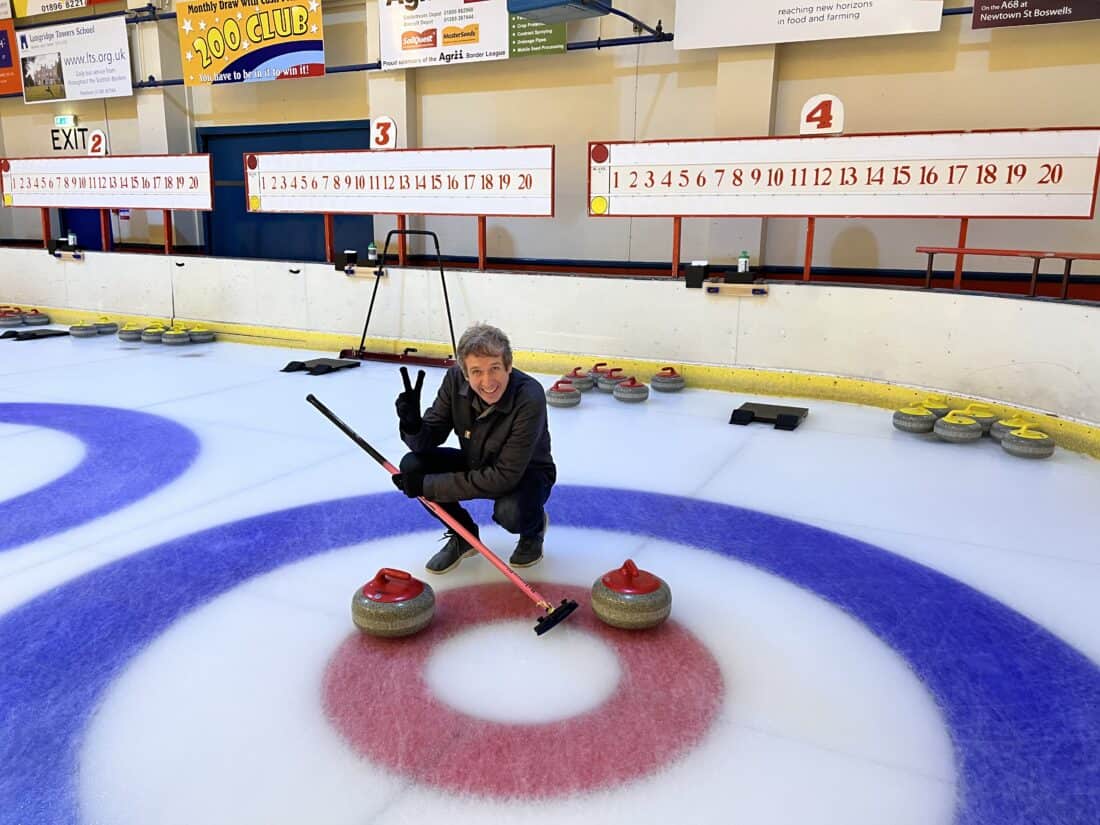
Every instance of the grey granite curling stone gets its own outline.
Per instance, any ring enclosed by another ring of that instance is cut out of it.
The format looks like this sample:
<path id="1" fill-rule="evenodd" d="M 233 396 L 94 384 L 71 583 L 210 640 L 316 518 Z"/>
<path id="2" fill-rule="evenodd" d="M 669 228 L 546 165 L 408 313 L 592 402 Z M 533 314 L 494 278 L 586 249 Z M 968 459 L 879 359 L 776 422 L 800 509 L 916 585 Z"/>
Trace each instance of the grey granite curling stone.
<path id="1" fill-rule="evenodd" d="M 606 373 L 600 374 L 596 381 L 597 390 L 607 393 L 612 393 L 616 385 L 628 378 L 623 372 L 622 368 L 611 368 Z"/>
<path id="2" fill-rule="evenodd" d="M 203 327 L 195 327 L 190 330 L 190 338 L 192 343 L 212 343 L 215 339 L 215 334 L 213 331 Z"/>
<path id="3" fill-rule="evenodd" d="M 591 593 L 593 611 L 601 621 L 614 627 L 625 629 L 646 629 L 655 627 L 667 619 L 671 609 L 671 590 L 663 580 L 651 573 L 638 568 L 633 561 L 628 559 L 621 568 L 610 571 L 595 581 Z"/>
<path id="4" fill-rule="evenodd" d="M 608 373 L 610 369 L 607 362 L 597 362 L 587 374 L 592 378 L 594 382 L 598 382 L 598 379 Z"/>
<path id="5" fill-rule="evenodd" d="M 164 331 L 162 338 L 162 343 L 175 346 L 189 344 L 191 343 L 191 338 L 188 330 L 181 328 L 172 328 Z"/>
<path id="6" fill-rule="evenodd" d="M 1049 458 L 1055 451 L 1055 441 L 1049 435 L 1025 425 L 1019 428 L 1005 433 L 1000 442 L 1003 449 L 1008 453 L 1016 457 L 1036 459 Z"/>
<path id="7" fill-rule="evenodd" d="M 649 389 L 646 384 L 638 382 L 633 376 L 624 381 L 620 382 L 613 387 L 613 395 L 616 400 L 626 403 L 640 403 L 646 401 L 649 396 Z"/>
<path id="8" fill-rule="evenodd" d="M 432 588 L 407 572 L 383 567 L 374 578 L 356 591 L 352 601 L 352 615 L 355 625 L 365 634 L 381 637 L 400 637 L 412 635 L 427 627 L 434 615 L 435 597 Z"/>
<path id="9" fill-rule="evenodd" d="M 49 316 L 36 310 L 29 310 L 22 313 L 22 321 L 29 326 L 42 326 L 50 324 L 51 320 Z"/>
<path id="10" fill-rule="evenodd" d="M 987 405 L 975 402 L 970 404 L 960 412 L 964 415 L 974 419 L 982 426 L 983 434 L 989 434 L 993 425 L 997 420 L 999 416 Z"/>
<path id="11" fill-rule="evenodd" d="M 935 421 L 933 432 L 942 440 L 952 443 L 967 443 L 980 440 L 983 434 L 981 424 L 974 419 L 956 410 Z"/>
<path id="12" fill-rule="evenodd" d="M 664 367 L 656 374 L 651 377 L 650 384 L 654 391 L 670 393 L 682 390 L 686 384 L 685 379 L 672 367 Z"/>
<path id="13" fill-rule="evenodd" d="M 937 418 L 941 418 L 950 412 L 951 408 L 947 399 L 945 396 L 929 396 L 919 404 L 931 411 Z"/>
<path id="14" fill-rule="evenodd" d="M 563 379 L 556 382 L 546 393 L 547 403 L 551 406 L 562 408 L 571 407 L 575 407 L 581 403 L 581 394 L 579 390 L 575 388 L 570 380 Z"/>
<path id="15" fill-rule="evenodd" d="M 125 342 L 138 342 L 142 341 L 143 326 L 139 324 L 127 324 L 118 330 L 118 338 Z"/>
<path id="16" fill-rule="evenodd" d="M 562 376 L 562 380 L 566 380 L 570 381 L 575 389 L 582 393 L 589 391 L 594 387 L 595 379 L 590 375 L 584 371 L 582 367 L 576 367 L 569 373 Z"/>
<path id="17" fill-rule="evenodd" d="M 1000 442 L 1007 433 L 1021 428 L 1026 426 L 1030 423 L 1021 416 L 1013 416 L 1008 418 L 995 421 L 990 428 L 990 436 L 996 441 Z"/>
<path id="18" fill-rule="evenodd" d="M 905 407 L 895 411 L 893 415 L 893 426 L 900 431 L 912 433 L 932 433 L 937 418 L 932 411 L 921 405 Z"/>
<path id="19" fill-rule="evenodd" d="M 79 322 L 69 327 L 70 335 L 75 338 L 93 338 L 97 336 L 98 332 L 95 324 L 90 322 Z"/>

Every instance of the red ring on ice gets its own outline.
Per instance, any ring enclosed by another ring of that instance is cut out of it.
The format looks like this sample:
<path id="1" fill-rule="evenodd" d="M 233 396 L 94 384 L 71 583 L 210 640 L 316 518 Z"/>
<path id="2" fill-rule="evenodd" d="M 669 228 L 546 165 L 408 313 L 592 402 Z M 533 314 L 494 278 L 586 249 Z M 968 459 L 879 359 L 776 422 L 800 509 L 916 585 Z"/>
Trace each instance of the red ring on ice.
<path id="1" fill-rule="evenodd" d="M 435 647 L 453 635 L 484 623 L 513 619 L 534 620 L 538 610 L 510 584 L 476 585 L 438 593 L 433 623 L 417 636 L 403 639 L 381 639 L 354 634 L 340 646 L 327 667 L 323 683 L 323 703 L 328 718 L 353 748 L 371 761 L 424 784 L 454 792 L 499 798 L 545 798 L 607 788 L 658 771 L 695 746 L 707 732 L 721 706 L 725 690 L 720 668 L 705 646 L 682 626 L 672 620 L 651 631 L 633 632 L 607 627 L 591 613 L 587 589 L 540 582 L 539 586 L 551 599 L 572 598 L 583 606 L 568 621 L 569 627 L 592 633 L 613 648 L 622 672 L 617 689 L 601 706 L 571 718 L 540 724 L 507 724 L 472 717 L 447 706 L 430 692 L 423 678 L 424 665 Z M 561 673 L 561 690 L 570 689 L 570 673 Z M 531 644 L 540 643 L 532 631 Z"/>

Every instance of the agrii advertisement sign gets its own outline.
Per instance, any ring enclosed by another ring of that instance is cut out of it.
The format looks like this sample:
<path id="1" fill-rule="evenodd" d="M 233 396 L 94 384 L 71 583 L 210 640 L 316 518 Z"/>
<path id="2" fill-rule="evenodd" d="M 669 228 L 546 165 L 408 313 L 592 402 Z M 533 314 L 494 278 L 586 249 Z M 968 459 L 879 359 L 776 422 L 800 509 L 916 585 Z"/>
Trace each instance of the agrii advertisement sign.
<path id="1" fill-rule="evenodd" d="M 116 15 L 95 20 L 21 29 L 16 32 L 25 103 L 34 103 L 130 96 L 132 92 L 129 46 L 124 15 Z"/>
<path id="2" fill-rule="evenodd" d="M 975 0 L 973 5 L 972 24 L 973 28 L 991 28 L 1100 19 L 1100 0 Z"/>
<path id="3" fill-rule="evenodd" d="M 320 0 L 196 0 L 176 3 L 177 23 L 181 50 L 182 72 L 186 86 L 200 86 L 226 83 L 255 82 L 321 76 L 325 74 L 322 10 Z"/>
<path id="4" fill-rule="evenodd" d="M 478 62 L 541 54 L 564 53 L 566 46 L 566 24 L 548 25 L 508 14 L 507 0 L 378 0 L 382 69 L 402 69 L 465 62 Z"/>
<path id="5" fill-rule="evenodd" d="M 677 0 L 674 47 L 678 49 L 710 48 L 759 44 L 770 44 L 936 31 L 942 26 L 943 0 L 750 0 Z"/>

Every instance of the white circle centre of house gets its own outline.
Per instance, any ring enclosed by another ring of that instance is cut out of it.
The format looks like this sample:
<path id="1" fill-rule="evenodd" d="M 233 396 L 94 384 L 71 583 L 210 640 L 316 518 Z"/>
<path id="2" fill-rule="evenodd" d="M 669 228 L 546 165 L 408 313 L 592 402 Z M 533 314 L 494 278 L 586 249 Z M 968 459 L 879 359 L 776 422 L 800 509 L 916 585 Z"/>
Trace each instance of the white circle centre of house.
<path id="1" fill-rule="evenodd" d="M 530 622 L 507 621 L 478 626 L 458 634 L 437 646 L 425 664 L 423 677 L 434 696 L 454 709 L 471 716 L 501 723 L 520 724 L 541 724 L 570 718 L 597 708 L 612 695 L 618 684 L 621 672 L 616 654 L 608 645 L 589 633 L 571 628 L 558 628 L 555 632 L 536 639 Z"/>

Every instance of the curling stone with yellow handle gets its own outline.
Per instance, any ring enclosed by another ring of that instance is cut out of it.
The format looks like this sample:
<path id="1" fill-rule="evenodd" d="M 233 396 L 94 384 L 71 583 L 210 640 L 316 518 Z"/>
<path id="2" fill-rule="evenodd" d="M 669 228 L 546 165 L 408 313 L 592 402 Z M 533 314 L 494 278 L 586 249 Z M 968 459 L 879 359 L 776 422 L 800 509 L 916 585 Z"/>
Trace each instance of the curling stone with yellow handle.
<path id="1" fill-rule="evenodd" d="M 359 630 L 368 635 L 388 638 L 410 636 L 424 629 L 431 621 L 434 613 L 435 597 L 431 587 L 405 571 L 383 567 L 375 577 L 355 592 L 352 602 L 352 618 Z"/>
<path id="2" fill-rule="evenodd" d="M 1027 425 L 1019 428 L 1009 431 L 1001 439 L 1001 446 L 1008 453 L 1017 457 L 1035 459 L 1049 458 L 1055 451 L 1055 441 L 1048 435 Z"/>
<path id="3" fill-rule="evenodd" d="M 101 316 L 95 323 L 97 334 L 102 335 L 113 335 L 117 333 L 119 329 L 118 323 L 105 316 Z"/>
<path id="4" fill-rule="evenodd" d="M 983 434 L 989 434 L 992 426 L 999 417 L 992 408 L 985 404 L 976 402 L 969 404 L 965 409 L 961 410 L 962 414 L 975 420 L 982 426 Z"/>
<path id="5" fill-rule="evenodd" d="M 200 326 L 194 326 L 189 331 L 190 338 L 192 343 L 211 343 L 215 341 L 215 333 L 210 329 Z"/>
<path id="6" fill-rule="evenodd" d="M 954 410 L 935 421 L 933 431 L 937 437 L 950 443 L 967 443 L 980 440 L 983 434 L 982 425 L 975 419 L 964 414 L 960 411 Z"/>
<path id="7" fill-rule="evenodd" d="M 639 569 L 633 561 L 628 559 L 621 568 L 610 571 L 595 581 L 591 592 L 592 608 L 599 619 L 610 626 L 629 630 L 653 628 L 668 619 L 671 608 L 671 590 L 663 580 L 649 572 Z"/>
<path id="8" fill-rule="evenodd" d="M 184 326 L 174 325 L 170 328 L 165 330 L 162 336 L 162 343 L 175 346 L 190 344 L 191 340 L 189 330 Z"/>
<path id="9" fill-rule="evenodd" d="M 931 433 L 937 420 L 935 413 L 922 405 L 905 407 L 895 411 L 893 415 L 893 426 L 900 431 L 912 433 Z"/>
<path id="10" fill-rule="evenodd" d="M 933 395 L 926 398 L 918 404 L 924 407 L 933 413 L 937 418 L 941 418 L 947 414 L 951 409 L 950 404 L 946 396 L 938 395 Z"/>
<path id="11" fill-rule="evenodd" d="M 1025 426 L 1029 425 L 1028 420 L 1018 415 L 1008 418 L 999 420 L 993 423 L 990 430 L 990 434 L 993 439 L 999 442 L 1007 433 Z"/>
<path id="12" fill-rule="evenodd" d="M 142 342 L 142 335 L 145 325 L 136 323 L 127 323 L 119 329 L 117 335 L 120 340 L 126 342 Z"/>
<path id="13" fill-rule="evenodd" d="M 79 322 L 69 326 L 69 333 L 74 338 L 93 338 L 97 337 L 99 333 L 95 322 Z"/>

